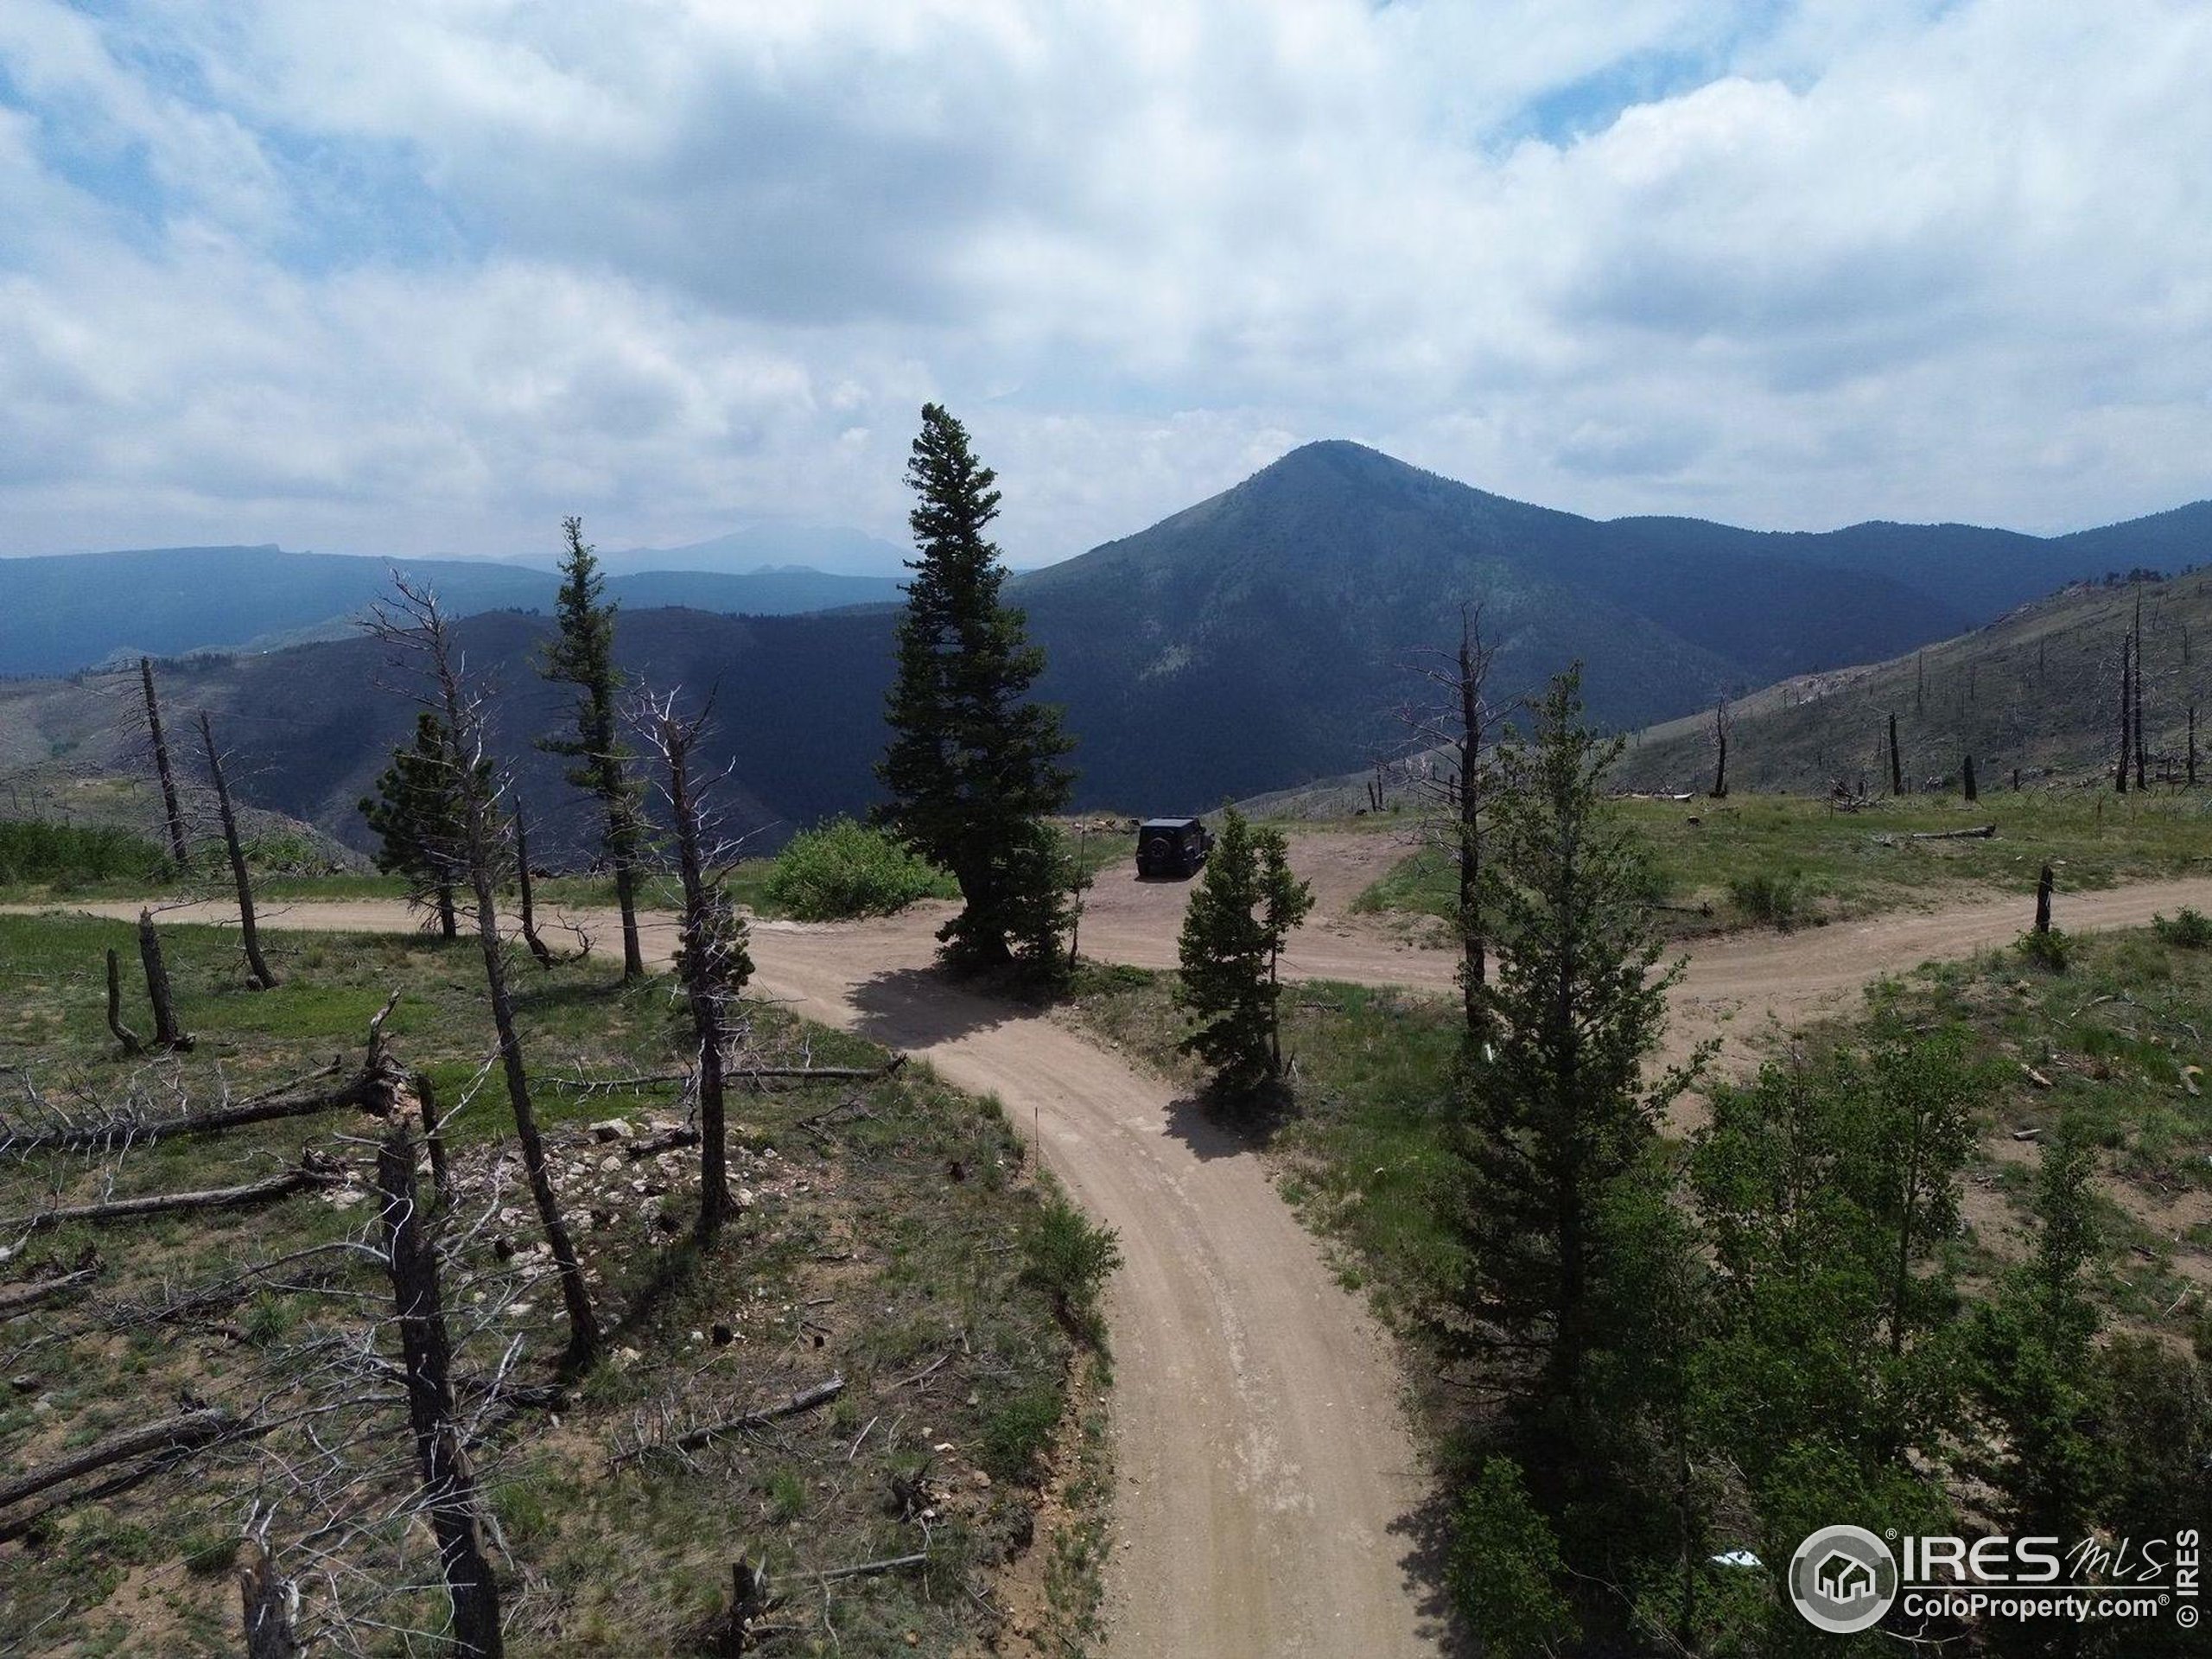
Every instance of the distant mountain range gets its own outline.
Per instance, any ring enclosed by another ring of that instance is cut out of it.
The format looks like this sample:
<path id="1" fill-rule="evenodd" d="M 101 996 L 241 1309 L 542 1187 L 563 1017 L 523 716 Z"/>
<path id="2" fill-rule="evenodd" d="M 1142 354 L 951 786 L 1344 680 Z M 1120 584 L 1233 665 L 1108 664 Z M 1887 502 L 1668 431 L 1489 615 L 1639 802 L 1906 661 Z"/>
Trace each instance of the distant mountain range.
<path id="1" fill-rule="evenodd" d="M 1593 715 L 1624 729 L 1707 706 L 1718 693 L 1897 654 L 1955 634 L 2069 581 L 2145 564 L 2171 569 L 2212 544 L 2212 503 L 2074 537 L 2041 538 L 1962 526 L 1862 525 L 1824 534 L 1768 534 L 1676 519 L 1592 520 L 1492 496 L 1345 442 L 1300 448 L 1231 489 L 1129 537 L 1008 582 L 1050 658 L 1042 693 L 1066 705 L 1085 805 L 1180 811 L 1357 768 L 1402 738 L 1392 711 L 1419 689 L 1412 660 L 1456 639 L 1462 604 L 1482 603 L 1485 633 L 1500 647 L 1494 689 L 1509 695 L 1580 658 Z M 618 586 L 626 601 L 618 652 L 633 676 L 716 696 L 726 758 L 748 824 L 791 826 L 870 800 L 896 613 L 887 607 L 803 616 L 727 616 L 662 608 Z M 232 710 L 253 746 L 255 798 L 359 838 L 350 809 L 410 717 L 396 699 L 372 690 L 374 652 L 351 640 L 179 670 L 170 676 L 181 704 Z M 526 791 L 556 826 L 565 795 L 550 763 L 526 753 L 528 738 L 553 722 L 559 703 L 529 663 L 549 624 L 541 617 L 486 614 L 468 626 L 472 662 L 503 688 L 505 744 L 524 763 Z M 0 753 L 43 755 L 71 744 L 96 763 L 105 745 L 97 698 L 27 689 L 0 701 Z M 469 603 L 441 577 L 456 611 Z"/>
<path id="2" fill-rule="evenodd" d="M 497 609 L 550 609 L 559 583 L 550 571 L 475 560 L 397 560 L 291 552 L 263 545 L 180 548 L 0 559 L 0 674 L 65 674 L 121 656 L 175 656 L 205 651 L 257 651 L 345 636 L 367 606 L 388 592 L 394 567 L 435 588 L 456 616 Z M 627 607 L 679 606 L 732 614 L 785 614 L 897 600 L 902 585 L 896 578 L 783 569 L 739 573 L 689 569 L 648 569 L 610 577 L 608 593 Z"/>

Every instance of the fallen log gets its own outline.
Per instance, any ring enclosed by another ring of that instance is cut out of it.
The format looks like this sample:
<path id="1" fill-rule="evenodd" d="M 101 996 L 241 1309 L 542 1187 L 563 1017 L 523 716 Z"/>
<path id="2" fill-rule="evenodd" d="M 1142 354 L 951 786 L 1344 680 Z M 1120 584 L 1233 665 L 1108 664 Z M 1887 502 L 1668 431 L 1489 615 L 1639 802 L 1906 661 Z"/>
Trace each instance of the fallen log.
<path id="1" fill-rule="evenodd" d="M 1911 832 L 1907 838 L 1916 841 L 1947 841 L 1964 839 L 1988 839 L 1996 837 L 1997 825 L 1993 823 L 1974 827 L 1940 832 Z"/>
<path id="2" fill-rule="evenodd" d="M 871 1575 L 919 1566 L 926 1565 L 929 1558 L 925 1552 L 818 1571 L 810 1575 L 820 1582 L 860 1576 Z"/>
<path id="3" fill-rule="evenodd" d="M 907 1057 L 900 1052 L 879 1066 L 750 1066 L 733 1062 L 726 1075 L 729 1081 L 875 1081 L 894 1074 L 905 1065 Z M 649 1089 L 690 1083 L 693 1074 L 688 1071 L 601 1079 L 578 1077 L 551 1079 L 551 1086 L 563 1090 L 584 1093 L 641 1091 Z"/>
<path id="4" fill-rule="evenodd" d="M 0 1319 L 10 1319 L 46 1302 L 73 1296 L 86 1287 L 97 1277 L 97 1268 L 86 1268 L 41 1282 L 0 1289 Z"/>
<path id="5" fill-rule="evenodd" d="M 725 1435 L 748 1431 L 815 1408 L 837 1397 L 847 1386 L 841 1374 L 798 1392 L 785 1402 L 695 1428 L 671 1440 L 640 1446 L 619 1454 L 611 1461 L 617 1465 L 657 1452 L 671 1452 L 697 1451 Z"/>
<path id="6" fill-rule="evenodd" d="M 281 1175 L 232 1187 L 193 1192 L 146 1194 L 92 1205 L 60 1206 L 0 1222 L 0 1232 L 29 1232 L 78 1223 L 98 1224 L 167 1213 L 243 1207 L 275 1200 L 307 1189 L 334 1185 L 344 1178 L 339 1164 L 328 1156 L 308 1152 L 300 1165 Z"/>
<path id="7" fill-rule="evenodd" d="M 0 1482 L 0 1509 L 10 1507 L 24 1499 L 79 1478 L 149 1453 L 179 1452 L 196 1448 L 237 1433 L 242 1421 L 231 1412 L 212 1408 L 191 1411 L 118 1433 L 10 1480 Z"/>

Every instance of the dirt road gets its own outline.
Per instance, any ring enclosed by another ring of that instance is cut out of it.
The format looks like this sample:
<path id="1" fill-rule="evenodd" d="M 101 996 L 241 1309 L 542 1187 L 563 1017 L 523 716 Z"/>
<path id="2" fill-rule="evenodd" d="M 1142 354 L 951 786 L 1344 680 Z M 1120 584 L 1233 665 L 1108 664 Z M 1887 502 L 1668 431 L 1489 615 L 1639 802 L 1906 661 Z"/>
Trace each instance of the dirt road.
<path id="1" fill-rule="evenodd" d="M 1109 1572 L 1113 1654 L 1126 1656 L 1411 1655 L 1437 1652 L 1442 1629 L 1423 1601 L 1411 1524 L 1423 1486 L 1381 1333 L 1332 1276 L 1252 1156 L 1171 1090 L 1046 1019 L 950 988 L 928 969 L 940 906 L 886 921 L 835 925 L 755 924 L 756 985 L 810 1015 L 926 1058 L 960 1087 L 997 1095 L 1017 1122 L 1035 1125 L 1046 1160 L 1089 1211 L 1120 1230 L 1126 1262 L 1109 1304 L 1116 1355 L 1117 1547 Z M 1725 1039 L 1725 1062 L 1748 1063 L 1758 1032 L 1833 1011 L 1881 975 L 2004 944 L 2022 929 L 2024 904 L 2008 899 L 1780 935 L 1743 936 L 1700 946 L 1675 997 L 1670 1046 L 1679 1053 L 1708 1035 Z M 1378 837 L 1337 837 L 1319 910 L 1287 959 L 1291 973 L 1449 990 L 1456 962 L 1452 953 L 1409 947 L 1346 909 L 1366 860 L 1389 855 Z M 1187 885 L 1140 883 L 1109 873 L 1093 894 L 1082 933 L 1086 955 L 1150 966 L 1170 963 Z M 2212 879 L 2061 896 L 2058 922 L 2071 931 L 2137 924 L 2185 904 L 2212 911 Z M 270 907 L 268 928 L 388 931 L 415 925 L 398 904 L 371 901 Z M 675 941 L 664 918 L 649 929 L 648 946 L 664 957 Z M 168 912 L 171 920 L 224 920 L 220 906 Z M 136 905 L 85 907 L 129 918 Z M 588 918 L 607 938 L 609 918 Z"/>

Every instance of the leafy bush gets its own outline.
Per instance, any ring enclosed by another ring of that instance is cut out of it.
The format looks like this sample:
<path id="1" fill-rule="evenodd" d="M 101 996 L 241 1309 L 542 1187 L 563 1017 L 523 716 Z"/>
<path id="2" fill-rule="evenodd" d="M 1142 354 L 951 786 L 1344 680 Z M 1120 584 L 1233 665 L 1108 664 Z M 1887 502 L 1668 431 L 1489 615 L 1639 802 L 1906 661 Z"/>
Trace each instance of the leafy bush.
<path id="1" fill-rule="evenodd" d="M 1490 1458 L 1462 1498 L 1454 1516 L 1447 1577 L 1454 1598 L 1488 1654 L 1498 1659 L 1540 1659 L 1574 1639 L 1579 1629 L 1572 1608 L 1555 1586 L 1564 1572 L 1559 1548 L 1550 1526 L 1529 1499 L 1519 1465 L 1509 1459 Z"/>
<path id="2" fill-rule="evenodd" d="M 162 869 L 165 858 L 160 849 L 137 836 L 116 828 L 86 828 L 31 820 L 0 821 L 0 885 L 35 882 L 66 882 L 145 878 Z"/>
<path id="3" fill-rule="evenodd" d="M 2212 948 L 2212 918 L 2192 908 L 2183 907 L 2171 920 L 2162 915 L 2153 915 L 2152 925 L 2157 937 L 2164 943 L 2182 949 L 2198 950 Z"/>
<path id="4" fill-rule="evenodd" d="M 797 835 L 773 862 L 763 891 L 768 904 L 799 920 L 836 920 L 890 914 L 920 899 L 958 896 L 953 881 L 880 830 L 842 817 L 818 829 Z"/>
<path id="5" fill-rule="evenodd" d="M 1800 879 L 1795 872 L 1783 874 L 1762 873 L 1731 880 L 1729 887 L 1730 897 L 1738 911 L 1751 921 L 1788 932 L 1804 917 L 1803 894 Z"/>
<path id="6" fill-rule="evenodd" d="M 2018 945 L 2018 951 L 2028 962 L 2053 974 L 2062 974 L 2067 971 L 2070 957 L 2070 943 L 2063 931 L 2055 927 L 2044 932 L 2031 931 L 2022 936 Z"/>
<path id="7" fill-rule="evenodd" d="M 1051 1197 L 1022 1235 L 1023 1280 L 1048 1292 L 1062 1320 L 1079 1334 L 1096 1342 L 1103 1332 L 1098 1301 L 1105 1281 L 1122 1262 L 1116 1233 L 1110 1228 L 1093 1224 L 1064 1198 Z"/>

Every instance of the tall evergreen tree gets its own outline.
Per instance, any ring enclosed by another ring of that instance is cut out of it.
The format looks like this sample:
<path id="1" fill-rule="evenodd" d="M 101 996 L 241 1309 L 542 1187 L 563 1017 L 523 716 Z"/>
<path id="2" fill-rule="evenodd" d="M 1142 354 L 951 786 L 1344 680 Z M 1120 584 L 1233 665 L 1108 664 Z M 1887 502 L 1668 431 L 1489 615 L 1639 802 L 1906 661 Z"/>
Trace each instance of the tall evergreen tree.
<path id="1" fill-rule="evenodd" d="M 359 809 L 380 842 L 373 860 L 379 872 L 404 875 L 416 901 L 434 905 L 443 938 L 457 938 L 454 888 L 461 870 L 461 846 L 466 826 L 443 723 L 434 712 L 418 713 L 414 744 L 394 751 L 392 763 L 377 779 L 375 794 L 359 802 Z"/>
<path id="2" fill-rule="evenodd" d="M 602 849 L 612 870 L 620 917 L 625 979 L 641 978 L 645 971 L 637 923 L 635 869 L 642 833 L 638 798 L 619 733 L 617 696 L 623 678 L 613 656 L 616 605 L 603 597 L 604 582 L 593 547 L 582 540 L 580 517 L 563 520 L 567 548 L 561 567 L 563 583 L 556 602 L 558 635 L 547 645 L 543 673 L 548 680 L 575 687 L 574 736 L 541 740 L 542 748 L 575 760 L 567 779 L 597 799 L 603 815 Z"/>
<path id="3" fill-rule="evenodd" d="M 940 405 L 925 405 L 906 476 L 918 501 L 909 518 L 918 556 L 909 562 L 908 607 L 897 639 L 897 677 L 887 703 L 893 739 L 877 770 L 891 797 L 878 817 L 916 852 L 955 876 L 964 906 L 938 934 L 950 962 L 985 967 L 1021 957 L 1034 967 L 1057 967 L 1071 912 L 1071 873 L 1057 833 L 1044 819 L 1067 804 L 1073 774 L 1058 763 L 1072 748 L 1056 708 L 1031 702 L 1028 692 L 1045 664 L 1044 652 L 1027 640 L 1024 613 L 1000 601 L 1005 571 L 986 532 L 1001 503 L 994 473 L 974 457 L 964 427 Z"/>
<path id="4" fill-rule="evenodd" d="M 1465 1251 L 1465 1281 L 1448 1335 L 1498 1361 L 1530 1444 L 1529 1470 L 1555 1503 L 1573 1489 L 1573 1450 L 1595 1418 L 1607 1357 L 1635 1339 L 1609 1326 L 1626 1300 L 1616 1293 L 1634 1243 L 1611 1219 L 1633 1209 L 1622 1189 L 1657 1167 L 1649 1156 L 1662 1116 L 1691 1075 L 1674 1069 L 1647 1087 L 1642 1071 L 1659 1039 L 1674 972 L 1657 970 L 1662 949 L 1648 917 L 1649 868 L 1640 844 L 1605 809 L 1602 779 L 1620 749 L 1583 724 L 1579 670 L 1555 678 L 1539 706 L 1530 740 L 1506 743 L 1499 752 L 1482 904 L 1499 967 L 1481 988 L 1485 1040 L 1465 1047 L 1455 1139 L 1462 1168 L 1453 1219 Z"/>
<path id="5" fill-rule="evenodd" d="M 1216 1088 L 1229 1095 L 1249 1093 L 1280 1075 L 1278 958 L 1289 934 L 1312 909 L 1311 885 L 1298 880 L 1288 868 L 1287 842 L 1279 830 L 1253 828 L 1230 808 L 1201 879 L 1189 899 L 1179 939 L 1180 976 L 1176 1000 L 1197 1021 L 1179 1047 L 1201 1058 L 1212 1068 Z"/>

